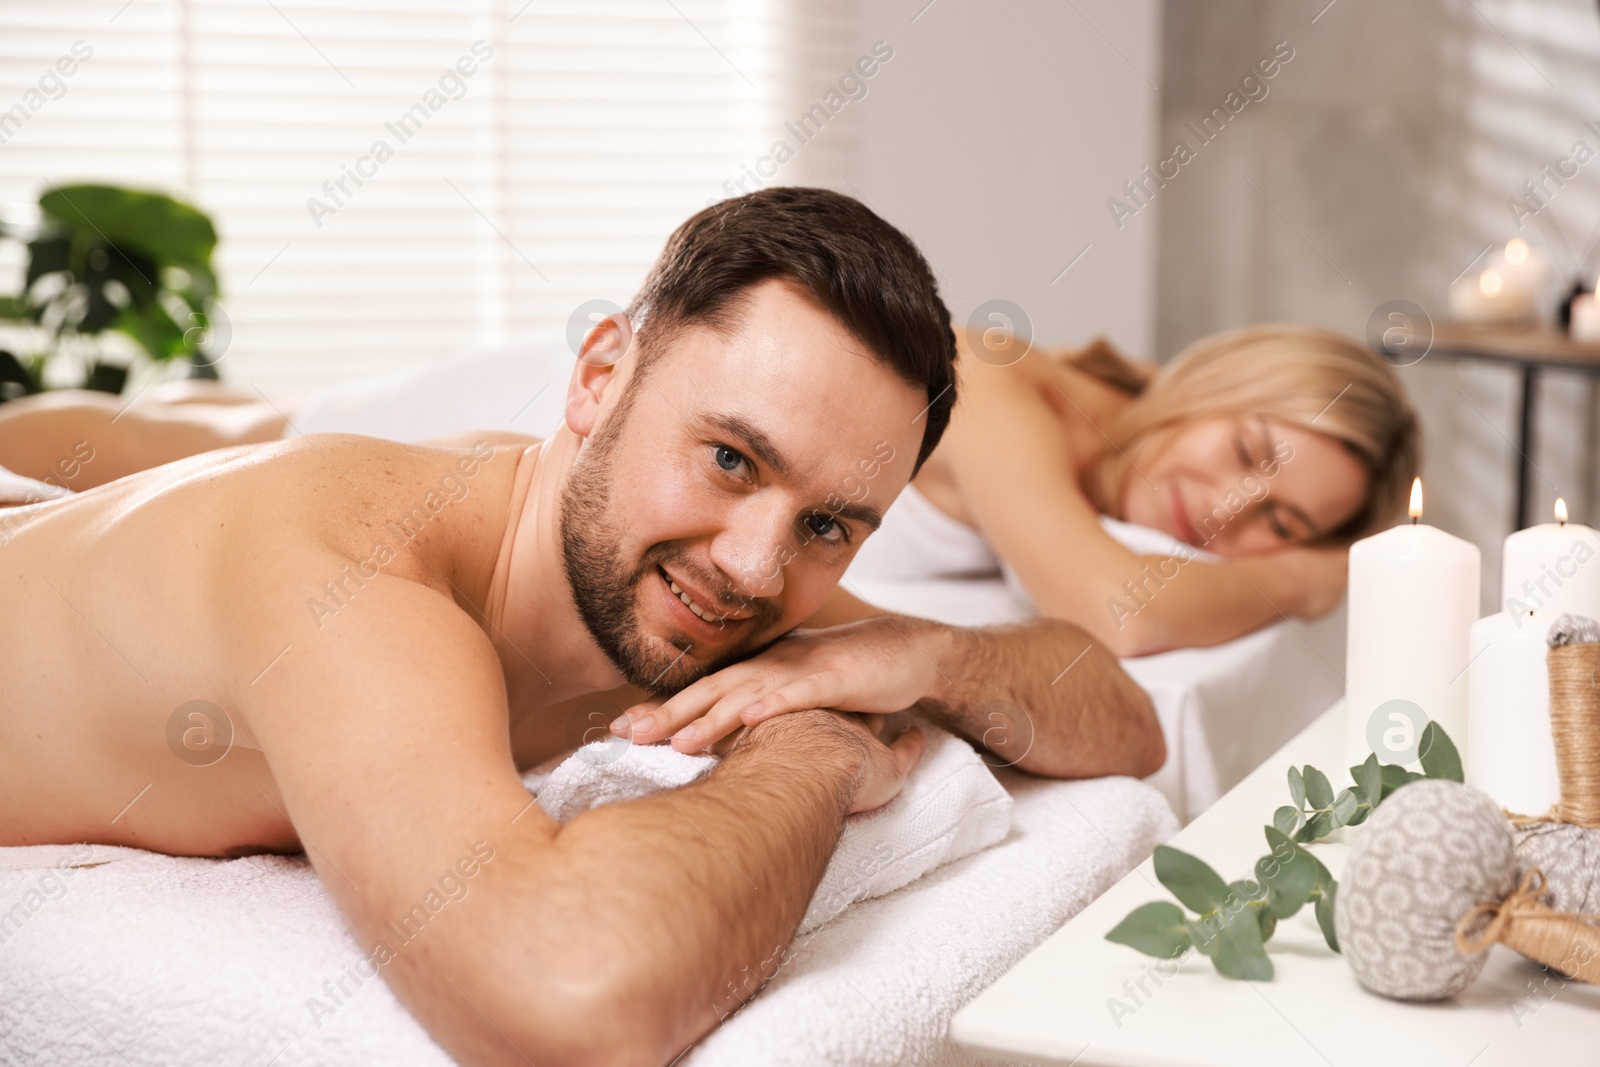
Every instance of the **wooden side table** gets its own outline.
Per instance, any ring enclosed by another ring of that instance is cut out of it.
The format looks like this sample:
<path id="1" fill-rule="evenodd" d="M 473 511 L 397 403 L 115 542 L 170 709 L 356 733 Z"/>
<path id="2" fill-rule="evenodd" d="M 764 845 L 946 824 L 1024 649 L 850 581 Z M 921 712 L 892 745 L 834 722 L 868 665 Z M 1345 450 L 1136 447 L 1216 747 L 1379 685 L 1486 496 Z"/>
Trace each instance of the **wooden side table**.
<path id="1" fill-rule="evenodd" d="M 1600 377 L 1600 343 L 1572 340 L 1563 330 L 1546 326 L 1512 326 L 1451 322 L 1435 323 L 1431 345 L 1425 349 L 1428 358 L 1498 363 L 1521 369 L 1521 389 L 1516 448 L 1520 451 L 1516 495 L 1516 529 L 1523 529 L 1533 522 L 1530 488 L 1534 468 L 1531 456 L 1536 416 L 1537 383 L 1540 370 L 1548 368 L 1576 371 Z M 1388 331 L 1375 339 L 1374 350 L 1397 365 L 1404 366 L 1418 361 L 1422 339 L 1411 334 Z"/>
<path id="2" fill-rule="evenodd" d="M 1502 946 L 1493 946 L 1483 974 L 1458 997 L 1435 1003 L 1403 1003 L 1366 992 L 1344 960 L 1326 946 L 1309 906 L 1281 924 L 1266 948 L 1277 972 L 1273 982 L 1247 982 L 1223 978 L 1193 950 L 1175 967 L 1103 938 L 1132 909 L 1151 900 L 1171 900 L 1148 860 L 1093 902 L 954 1017 L 949 1032 L 957 1043 L 995 1058 L 1081 1067 L 1366 1067 L 1401 1063 L 1413 1067 L 1525 1067 L 1530 1064 L 1593 1064 L 1599 1059 L 1600 987 L 1565 981 Z M 1262 830 L 1276 807 L 1288 802 L 1287 767 L 1310 762 L 1341 784 L 1348 779 L 1343 752 L 1343 704 L 1341 700 L 1175 837 L 1171 844 L 1208 862 L 1226 879 L 1247 876 L 1255 859 L 1269 851 Z M 1311 846 L 1336 877 L 1342 872 L 1349 846 L 1332 841 Z"/>

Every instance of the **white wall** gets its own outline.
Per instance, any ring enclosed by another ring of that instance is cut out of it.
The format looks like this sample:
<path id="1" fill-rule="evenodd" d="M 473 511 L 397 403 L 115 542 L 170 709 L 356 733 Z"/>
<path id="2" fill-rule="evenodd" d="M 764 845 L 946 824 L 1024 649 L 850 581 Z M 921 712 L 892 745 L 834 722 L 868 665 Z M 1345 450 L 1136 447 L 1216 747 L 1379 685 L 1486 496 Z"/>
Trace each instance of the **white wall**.
<path id="1" fill-rule="evenodd" d="M 1153 357 L 1156 218 L 1152 208 L 1117 229 L 1104 203 L 1145 164 L 1154 164 L 1159 111 L 1160 12 L 1157 0 L 1033 0 L 1000 4 L 957 0 L 898 0 L 862 5 L 860 38 L 864 47 L 881 38 L 896 50 L 860 103 L 851 184 L 838 187 L 860 196 L 916 240 L 941 275 L 944 298 L 959 321 L 983 302 L 998 297 L 1018 304 L 1032 320 L 1036 339 L 1053 344 L 1080 343 L 1102 333 L 1131 354 Z M 1088 246 L 1088 251 L 1064 274 L 1060 273 Z"/>

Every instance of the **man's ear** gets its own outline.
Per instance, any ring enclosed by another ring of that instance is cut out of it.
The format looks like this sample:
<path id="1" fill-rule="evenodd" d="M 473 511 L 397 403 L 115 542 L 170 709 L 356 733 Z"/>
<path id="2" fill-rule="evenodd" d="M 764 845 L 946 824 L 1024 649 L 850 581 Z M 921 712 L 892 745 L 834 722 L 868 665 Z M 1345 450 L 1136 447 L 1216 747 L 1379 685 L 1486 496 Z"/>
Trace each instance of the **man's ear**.
<path id="1" fill-rule="evenodd" d="M 587 330 L 582 341 L 577 362 L 570 380 L 564 418 L 570 429 L 581 437 L 587 437 L 592 431 L 598 419 L 605 393 L 617 379 L 617 369 L 632 348 L 633 336 L 632 325 L 627 315 L 619 312 L 602 319 Z"/>

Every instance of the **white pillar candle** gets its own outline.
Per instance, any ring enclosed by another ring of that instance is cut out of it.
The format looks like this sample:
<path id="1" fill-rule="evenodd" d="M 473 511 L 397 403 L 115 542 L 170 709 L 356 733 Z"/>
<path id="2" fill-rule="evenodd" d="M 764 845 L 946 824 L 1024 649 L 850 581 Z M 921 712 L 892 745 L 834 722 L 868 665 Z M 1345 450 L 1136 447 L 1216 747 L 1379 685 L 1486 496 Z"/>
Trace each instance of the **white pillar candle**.
<path id="1" fill-rule="evenodd" d="M 1600 340 L 1600 304 L 1593 293 L 1581 293 L 1573 298 L 1570 308 L 1569 336 L 1575 340 L 1595 342 Z"/>
<path id="2" fill-rule="evenodd" d="M 1567 522 L 1565 501 L 1558 498 L 1555 508 L 1556 522 L 1541 524 L 1513 533 L 1504 540 L 1502 561 L 1501 608 L 1515 617 L 1533 610 L 1554 615 L 1569 613 L 1600 619 L 1600 535 L 1586 525 Z"/>
<path id="3" fill-rule="evenodd" d="M 1556 616 L 1545 613 L 1498 613 L 1481 618 L 1471 627 L 1471 659 L 1468 671 L 1468 737 L 1470 742 L 1465 759 L 1466 783 L 1484 791 L 1503 807 L 1516 814 L 1540 815 L 1559 799 L 1560 787 L 1550 721 L 1546 638 Z"/>
<path id="4" fill-rule="evenodd" d="M 1507 286 L 1505 277 L 1499 269 L 1489 268 L 1475 275 L 1465 276 L 1452 285 L 1449 294 L 1451 314 L 1459 320 L 1486 323 L 1507 323 L 1532 321 L 1538 317 L 1534 294 L 1523 288 Z"/>
<path id="5" fill-rule="evenodd" d="M 1479 614 L 1480 552 L 1474 545 L 1421 522 L 1420 478 L 1412 487 L 1411 522 L 1354 543 L 1350 551 L 1347 659 L 1346 754 L 1350 764 L 1360 763 L 1375 750 L 1382 762 L 1415 763 L 1415 751 L 1427 721 L 1437 721 L 1466 758 L 1467 680 L 1470 629 Z"/>

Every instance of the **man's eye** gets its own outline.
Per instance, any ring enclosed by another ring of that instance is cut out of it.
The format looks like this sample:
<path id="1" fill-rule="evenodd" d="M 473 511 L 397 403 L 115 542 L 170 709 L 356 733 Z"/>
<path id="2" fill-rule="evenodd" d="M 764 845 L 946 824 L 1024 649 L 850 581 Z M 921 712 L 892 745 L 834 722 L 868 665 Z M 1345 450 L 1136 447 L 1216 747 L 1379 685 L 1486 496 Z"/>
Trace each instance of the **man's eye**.
<path id="1" fill-rule="evenodd" d="M 722 469 L 730 472 L 736 470 L 741 463 L 745 462 L 744 457 L 731 447 L 724 445 L 717 445 L 715 449 L 714 454 L 717 463 Z"/>
<path id="2" fill-rule="evenodd" d="M 831 543 L 840 543 L 847 540 L 844 535 L 844 530 L 835 517 L 822 512 L 813 512 L 805 521 L 813 535 Z"/>

